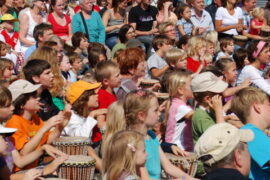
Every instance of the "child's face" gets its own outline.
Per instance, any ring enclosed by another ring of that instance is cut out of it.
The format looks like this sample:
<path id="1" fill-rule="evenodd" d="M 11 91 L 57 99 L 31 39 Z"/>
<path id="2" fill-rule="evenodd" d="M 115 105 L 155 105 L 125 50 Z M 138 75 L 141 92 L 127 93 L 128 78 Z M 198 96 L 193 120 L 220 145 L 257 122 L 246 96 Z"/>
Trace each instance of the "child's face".
<path id="1" fill-rule="evenodd" d="M 163 43 L 161 47 L 160 46 L 160 50 L 164 53 L 165 53 L 169 50 L 172 49 L 172 45 L 168 43 Z"/>
<path id="2" fill-rule="evenodd" d="M 213 45 L 209 45 L 207 48 L 207 53 L 211 55 L 214 55 L 215 50 Z"/>
<path id="3" fill-rule="evenodd" d="M 53 74 L 51 70 L 51 68 L 49 69 L 44 70 L 42 74 L 38 77 L 34 78 L 36 79 L 35 82 L 39 84 L 43 84 L 41 85 L 45 87 L 45 88 L 49 88 L 52 87 L 53 83 Z"/>
<path id="4" fill-rule="evenodd" d="M 8 143 L 7 143 L 2 135 L 0 135 L 0 155 L 4 156 L 7 155 Z"/>
<path id="5" fill-rule="evenodd" d="M 99 106 L 98 99 L 98 93 L 97 95 L 99 88 L 98 88 L 93 91 L 96 93 L 90 96 L 89 97 L 88 103 L 86 104 L 88 104 L 88 108 L 95 108 Z"/>
<path id="6" fill-rule="evenodd" d="M 143 141 L 141 141 L 140 143 L 139 141 L 137 148 L 136 147 L 135 157 L 136 165 L 139 166 L 144 166 L 145 162 L 146 162 L 147 154 L 145 151 L 145 145 Z"/>
<path id="7" fill-rule="evenodd" d="M 23 106 L 22 109 L 29 112 L 34 113 L 40 110 L 41 106 L 39 105 L 41 105 L 39 101 L 40 99 L 36 94 L 35 96 L 31 96 L 26 102 Z"/>
<path id="8" fill-rule="evenodd" d="M 226 82 L 231 83 L 235 82 L 237 77 L 237 73 L 236 64 L 233 62 L 228 65 L 229 66 L 228 70 L 224 72 L 224 74 Z"/>
<path id="9" fill-rule="evenodd" d="M 183 12 L 183 14 L 181 14 L 182 16 L 185 20 L 189 20 L 191 17 L 191 9 L 188 7 L 186 7 Z"/>
<path id="10" fill-rule="evenodd" d="M 111 74 L 110 78 L 108 80 L 108 86 L 112 88 L 120 87 L 119 86 L 121 81 L 120 80 L 120 72 L 119 68 L 110 68 Z"/>
<path id="11" fill-rule="evenodd" d="M 181 58 L 183 57 L 179 58 L 179 60 L 175 63 L 177 64 L 171 66 L 175 67 L 173 68 L 177 70 L 186 69 L 187 65 L 187 59 L 185 58 Z"/>
<path id="12" fill-rule="evenodd" d="M 12 75 L 13 71 L 13 67 L 11 66 L 6 68 L 5 69 L 3 73 L 4 80 L 5 79 L 10 79 Z"/>
<path id="13" fill-rule="evenodd" d="M 99 57 L 99 62 L 104 61 L 108 60 L 107 59 L 107 58 L 104 54 L 100 54 Z"/>
<path id="14" fill-rule="evenodd" d="M 88 40 L 85 38 L 83 38 L 80 42 L 80 49 L 87 49 L 89 45 Z"/>
<path id="15" fill-rule="evenodd" d="M 2 45 L 1 52 L 1 56 L 6 56 L 7 52 L 7 49 L 5 45 Z"/>
<path id="16" fill-rule="evenodd" d="M 8 102 L 7 103 L 7 104 L 0 106 L 0 123 L 4 121 L 6 121 L 10 119 L 13 114 L 14 107 L 11 102 L 12 101 Z"/>
<path id="17" fill-rule="evenodd" d="M 60 64 L 60 70 L 66 72 L 67 72 L 71 69 L 71 65 L 67 56 L 64 56 Z"/>
<path id="18" fill-rule="evenodd" d="M 230 42 L 224 49 L 225 52 L 229 54 L 232 54 L 234 51 L 234 43 L 232 42 Z"/>
<path id="19" fill-rule="evenodd" d="M 136 35 L 135 31 L 133 27 L 131 27 L 126 34 L 126 37 L 128 40 L 134 38 Z"/>
<path id="20" fill-rule="evenodd" d="M 138 78 L 143 77 L 145 76 L 146 64 L 147 63 L 143 61 L 141 62 L 140 62 L 134 72 L 134 76 Z"/>
<path id="21" fill-rule="evenodd" d="M 79 58 L 77 59 L 76 59 L 72 66 L 73 69 L 77 71 L 79 71 L 82 67 L 83 64 L 81 59 Z"/>
<path id="22" fill-rule="evenodd" d="M 8 22 L 4 22 L 4 28 L 9 32 L 13 30 L 14 28 L 14 22 L 10 21 L 6 21 Z"/>
<path id="23" fill-rule="evenodd" d="M 150 101 L 150 105 L 149 105 L 150 107 L 147 112 L 147 116 L 146 114 L 145 120 L 144 122 L 148 129 L 149 128 L 153 128 L 155 124 L 159 121 L 160 116 L 159 105 L 158 101 L 156 97 L 153 97 Z"/>

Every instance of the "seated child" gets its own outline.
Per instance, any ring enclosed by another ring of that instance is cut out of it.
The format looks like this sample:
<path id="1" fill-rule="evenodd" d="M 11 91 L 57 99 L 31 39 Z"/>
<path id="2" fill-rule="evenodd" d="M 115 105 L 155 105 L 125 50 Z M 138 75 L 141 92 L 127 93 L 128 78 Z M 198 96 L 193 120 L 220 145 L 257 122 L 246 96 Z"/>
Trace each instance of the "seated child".
<path id="1" fill-rule="evenodd" d="M 238 73 L 238 77 L 244 67 L 246 65 L 250 64 L 249 60 L 248 59 L 247 50 L 243 48 L 238 48 L 240 49 L 237 49 L 233 55 L 233 58 L 236 64 L 237 71 Z"/>
<path id="2" fill-rule="evenodd" d="M 250 29 L 249 33 L 253 35 L 260 35 L 261 30 L 262 28 L 266 28 L 267 26 L 267 22 L 266 22 L 264 9 L 260 7 L 257 7 L 252 10 L 251 14 L 253 18 L 251 21 L 250 25 Z"/>
<path id="3" fill-rule="evenodd" d="M 69 58 L 71 66 L 71 68 L 68 72 L 70 77 L 69 81 L 72 82 L 76 82 L 79 78 L 78 74 L 80 70 L 81 70 L 83 65 L 82 60 L 79 54 L 78 54 L 74 52 L 70 53 L 67 54 L 67 55 Z"/>
<path id="4" fill-rule="evenodd" d="M 6 122 L 6 127 L 12 128 L 16 128 L 18 130 L 11 136 L 11 140 L 15 147 L 20 153 L 22 155 L 26 155 L 41 147 L 42 145 L 46 144 L 50 144 L 55 138 L 59 137 L 62 130 L 67 123 L 68 118 L 66 113 L 61 112 L 57 115 L 52 117 L 45 123 L 41 120 L 37 113 L 41 107 L 40 106 L 38 94 L 38 89 L 42 86 L 39 84 L 35 85 L 25 80 L 20 79 L 14 82 L 8 87 L 11 92 L 13 101 L 14 108 L 14 115 Z M 23 169 L 28 169 L 37 166 L 38 160 L 32 163 Z M 15 170 L 19 170 L 18 168 Z"/>
<path id="5" fill-rule="evenodd" d="M 217 54 L 216 61 L 217 61 L 222 58 L 232 58 L 234 50 L 234 42 L 232 38 L 224 38 L 220 40 L 220 49 L 221 51 Z"/>

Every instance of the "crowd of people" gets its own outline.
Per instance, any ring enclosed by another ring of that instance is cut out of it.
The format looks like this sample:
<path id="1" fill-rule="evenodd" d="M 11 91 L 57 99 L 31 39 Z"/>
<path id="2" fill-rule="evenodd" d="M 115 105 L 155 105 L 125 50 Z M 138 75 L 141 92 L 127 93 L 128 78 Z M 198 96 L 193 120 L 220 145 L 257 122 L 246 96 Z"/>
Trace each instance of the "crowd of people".
<path id="1" fill-rule="evenodd" d="M 85 137 L 92 141 L 86 153 L 95 160 L 96 172 L 105 180 L 165 179 L 169 176 L 178 179 L 202 179 L 207 180 L 240 179 L 268 180 L 270 176 L 269 132 L 270 124 L 270 42 L 270 0 L 264 8 L 256 6 L 256 0 L 91 0 L 15 0 L 1 0 L 0 9 L 0 180 L 17 179 L 27 180 L 57 176 L 58 169 L 70 156 L 51 145 L 59 137 Z M 165 153 L 170 153 L 185 159 L 195 154 L 198 160 L 197 172 L 194 177 L 173 165 Z M 51 161 L 44 163 L 44 158 L 51 155 Z"/>

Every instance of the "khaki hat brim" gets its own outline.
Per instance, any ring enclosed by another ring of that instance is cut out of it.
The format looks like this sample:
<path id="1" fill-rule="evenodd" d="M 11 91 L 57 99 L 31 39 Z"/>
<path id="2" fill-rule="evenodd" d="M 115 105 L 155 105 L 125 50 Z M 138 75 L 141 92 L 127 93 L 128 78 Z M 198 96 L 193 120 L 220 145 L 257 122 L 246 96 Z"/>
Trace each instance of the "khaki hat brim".
<path id="1" fill-rule="evenodd" d="M 247 129 L 240 129 L 239 131 L 240 141 L 243 142 L 249 142 L 253 140 L 254 138 L 254 134 L 251 130 Z"/>
<path id="2" fill-rule="evenodd" d="M 213 85 L 212 86 L 212 87 L 208 89 L 208 91 L 216 93 L 220 93 L 224 91 L 228 86 L 228 83 L 224 82 L 223 80 L 219 80 L 218 82 Z"/>

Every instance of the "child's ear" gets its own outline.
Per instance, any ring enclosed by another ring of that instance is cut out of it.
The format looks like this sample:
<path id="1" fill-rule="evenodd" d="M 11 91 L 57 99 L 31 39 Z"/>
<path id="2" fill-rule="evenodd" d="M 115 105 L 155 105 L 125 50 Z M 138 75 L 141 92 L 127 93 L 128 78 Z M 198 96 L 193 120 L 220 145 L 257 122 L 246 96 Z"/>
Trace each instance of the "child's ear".
<path id="1" fill-rule="evenodd" d="M 172 63 L 168 64 L 172 67 L 175 67 L 175 64 Z"/>
<path id="2" fill-rule="evenodd" d="M 205 96 L 203 99 L 204 102 L 208 105 L 210 105 L 212 102 L 212 97 L 210 96 Z"/>
<path id="3" fill-rule="evenodd" d="M 145 113 L 143 112 L 138 112 L 137 117 L 138 120 L 142 122 L 144 122 L 145 118 Z"/>
<path id="4" fill-rule="evenodd" d="M 177 88 L 177 92 L 179 95 L 183 95 L 184 91 L 184 88 L 183 87 L 179 87 Z"/>
<path id="5" fill-rule="evenodd" d="M 255 112 L 259 114 L 261 111 L 261 106 L 260 105 L 262 104 L 258 103 L 254 103 L 252 106 L 252 108 L 253 108 Z"/>
<path id="6" fill-rule="evenodd" d="M 109 81 L 106 77 L 102 82 L 105 86 L 108 86 L 109 85 Z"/>
<path id="7" fill-rule="evenodd" d="M 36 84 L 39 84 L 40 80 L 39 76 L 33 76 L 32 79 Z"/>

